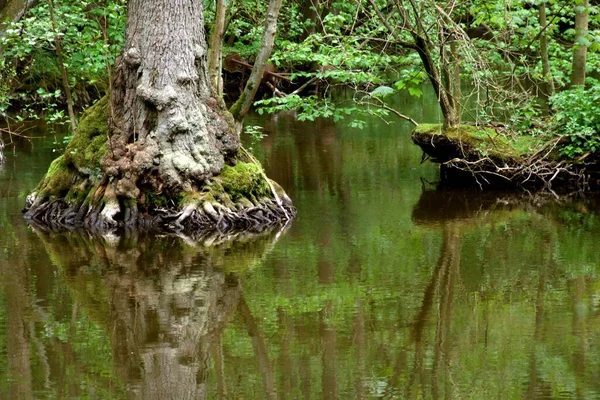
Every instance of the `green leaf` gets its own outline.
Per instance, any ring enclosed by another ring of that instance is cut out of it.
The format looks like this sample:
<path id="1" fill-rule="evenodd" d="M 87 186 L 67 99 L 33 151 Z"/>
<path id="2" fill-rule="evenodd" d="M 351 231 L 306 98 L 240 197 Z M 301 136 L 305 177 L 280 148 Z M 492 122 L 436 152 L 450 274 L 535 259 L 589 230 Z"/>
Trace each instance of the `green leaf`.
<path id="1" fill-rule="evenodd" d="M 408 90 L 410 95 L 413 96 L 417 97 L 421 97 L 423 94 L 422 90 L 418 88 L 409 87 Z"/>
<path id="2" fill-rule="evenodd" d="M 592 44 L 586 37 L 582 36 L 577 38 L 576 43 L 582 46 L 584 46 L 588 47 L 592 45 Z"/>
<path id="3" fill-rule="evenodd" d="M 383 98 L 389 95 L 394 93 L 394 89 L 388 86 L 379 86 L 369 94 L 373 97 L 378 97 Z"/>

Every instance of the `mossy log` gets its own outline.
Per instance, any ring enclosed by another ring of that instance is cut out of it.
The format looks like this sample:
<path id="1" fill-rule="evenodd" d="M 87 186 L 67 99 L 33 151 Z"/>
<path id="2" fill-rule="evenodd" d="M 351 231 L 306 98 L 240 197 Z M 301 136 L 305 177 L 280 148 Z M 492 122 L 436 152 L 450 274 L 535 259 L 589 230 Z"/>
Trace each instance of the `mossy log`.
<path id="1" fill-rule="evenodd" d="M 26 219 L 36 224 L 60 230 L 82 227 L 92 230 L 110 230 L 121 227 L 168 230 L 188 233 L 213 231 L 228 232 L 243 230 L 262 230 L 271 225 L 285 223 L 295 215 L 295 210 L 290 199 L 277 183 L 267 178 L 258 161 L 243 149 L 224 166 L 221 172 L 187 188 L 163 188 L 157 173 L 160 158 L 146 160 L 144 151 L 134 152 L 135 143 L 128 144 L 124 154 L 123 148 L 112 142 L 108 127 L 108 115 L 109 99 L 105 97 L 86 111 L 76 132 L 67 146 L 65 153 L 52 162 L 46 175 L 32 194 L 28 197 L 24 211 Z M 116 163 L 128 165 L 125 169 L 121 164 L 119 170 L 127 170 L 125 176 L 109 173 Z"/>
<path id="2" fill-rule="evenodd" d="M 559 154 L 558 147 L 561 138 L 554 136 L 537 136 L 510 134 L 501 128 L 469 125 L 461 125 L 460 128 L 444 130 L 441 124 L 421 124 L 414 131 L 412 135 L 413 142 L 421 147 L 425 155 L 429 156 L 433 161 L 441 164 L 442 174 L 441 178 L 444 184 L 466 186 L 475 183 L 481 186 L 506 186 L 541 187 L 587 188 L 592 184 L 596 186 L 600 184 L 597 165 L 565 158 Z"/>

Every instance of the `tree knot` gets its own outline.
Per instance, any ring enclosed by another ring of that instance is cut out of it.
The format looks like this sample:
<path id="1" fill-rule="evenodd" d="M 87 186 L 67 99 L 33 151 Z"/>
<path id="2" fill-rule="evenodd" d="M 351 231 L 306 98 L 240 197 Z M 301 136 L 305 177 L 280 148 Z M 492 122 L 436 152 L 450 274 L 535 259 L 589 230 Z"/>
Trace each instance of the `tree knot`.
<path id="1" fill-rule="evenodd" d="M 141 59 L 142 59 L 141 55 L 138 49 L 134 47 L 132 47 L 126 51 L 124 55 L 124 59 L 127 65 L 133 68 L 134 68 L 138 67 L 141 63 Z"/>

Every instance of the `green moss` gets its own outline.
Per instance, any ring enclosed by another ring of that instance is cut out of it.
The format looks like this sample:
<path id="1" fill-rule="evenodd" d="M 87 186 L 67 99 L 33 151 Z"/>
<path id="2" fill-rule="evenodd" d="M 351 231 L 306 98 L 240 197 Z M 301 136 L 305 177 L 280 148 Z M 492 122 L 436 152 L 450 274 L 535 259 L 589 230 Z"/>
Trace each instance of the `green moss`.
<path id="1" fill-rule="evenodd" d="M 251 163 L 238 162 L 235 166 L 225 166 L 219 177 L 219 181 L 222 185 L 224 190 L 234 201 L 243 197 L 250 197 L 254 196 L 259 198 L 269 194 L 270 190 L 268 185 L 264 178 L 261 167 L 257 164 Z"/>
<path id="2" fill-rule="evenodd" d="M 100 166 L 100 161 L 106 152 L 106 143 L 108 131 L 108 125 L 107 125 L 109 97 L 107 95 L 86 110 L 76 131 L 68 145 L 65 154 L 66 161 L 75 165 L 78 170 L 83 171 L 92 171 Z"/>
<path id="3" fill-rule="evenodd" d="M 453 145 L 449 147 L 459 148 L 467 155 L 476 153 L 477 156 L 489 156 L 501 160 L 520 160 L 540 150 L 547 142 L 547 138 L 515 134 L 511 135 L 499 133 L 493 128 L 469 125 L 462 125 L 456 129 L 451 129 L 443 131 L 442 124 L 422 124 L 415 128 L 413 135 L 415 142 L 423 147 L 428 143 L 432 143 L 433 147 L 441 136 L 446 139 Z M 451 155 L 452 158 L 457 155 Z"/>
<path id="4" fill-rule="evenodd" d="M 183 192 L 179 194 L 178 203 L 181 205 L 185 205 L 199 202 L 202 198 L 202 194 L 198 192 Z"/>
<path id="5" fill-rule="evenodd" d="M 64 156 L 60 156 L 51 163 L 46 175 L 40 184 L 39 187 L 44 196 L 58 196 L 69 192 L 73 186 L 76 175 L 75 171 L 71 170 L 66 163 Z"/>
<path id="6" fill-rule="evenodd" d="M 65 197 L 65 201 L 68 203 L 73 204 L 82 204 L 84 203 L 86 199 L 88 194 L 88 190 L 82 190 L 78 187 L 74 185 L 69 191 Z"/>

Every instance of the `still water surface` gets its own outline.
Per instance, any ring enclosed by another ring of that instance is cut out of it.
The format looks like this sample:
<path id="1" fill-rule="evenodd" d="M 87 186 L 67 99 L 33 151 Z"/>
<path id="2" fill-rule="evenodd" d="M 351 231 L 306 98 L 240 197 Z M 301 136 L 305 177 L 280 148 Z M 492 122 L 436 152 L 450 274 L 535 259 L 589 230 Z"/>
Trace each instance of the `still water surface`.
<path id="1" fill-rule="evenodd" d="M 0 399 L 372 399 L 483 399 L 600 398 L 600 217 L 595 199 L 543 203 L 500 193 L 436 190 L 437 167 L 421 161 L 421 151 L 409 141 L 410 125 L 372 120 L 363 131 L 325 121 L 297 122 L 292 115 L 250 119 L 250 124 L 263 126 L 268 136 L 256 151 L 270 175 L 287 189 L 298 209 L 298 218 L 282 231 L 206 247 L 176 237 L 137 235 L 96 238 L 76 233 L 58 235 L 35 231 L 23 222 L 20 211 L 27 193 L 36 185 L 54 156 L 52 136 L 19 146 L 0 175 Z M 397 106 L 421 120 L 436 120 L 434 101 L 398 101 Z"/>

